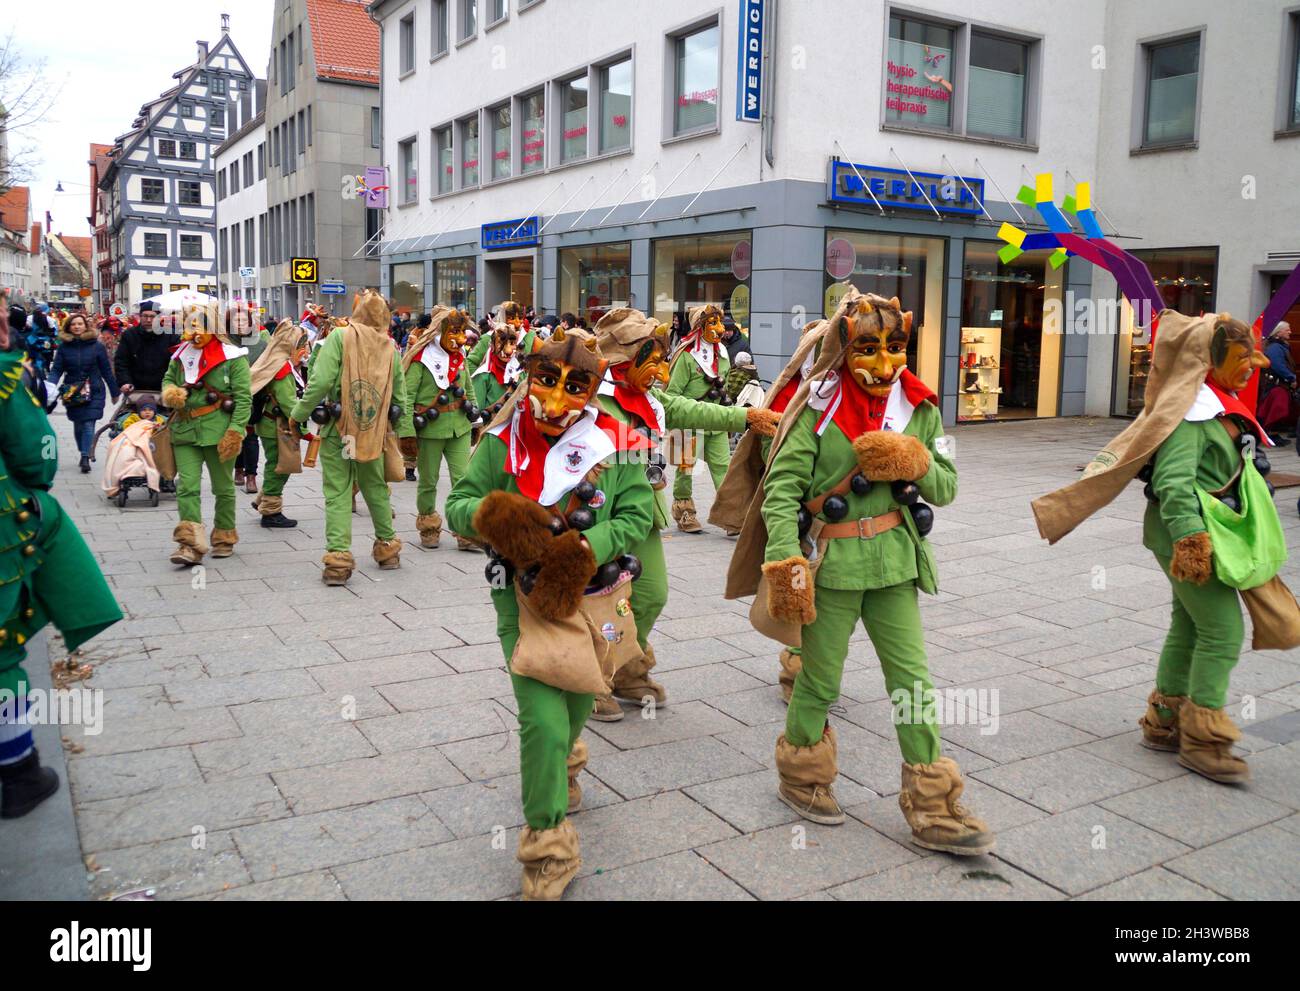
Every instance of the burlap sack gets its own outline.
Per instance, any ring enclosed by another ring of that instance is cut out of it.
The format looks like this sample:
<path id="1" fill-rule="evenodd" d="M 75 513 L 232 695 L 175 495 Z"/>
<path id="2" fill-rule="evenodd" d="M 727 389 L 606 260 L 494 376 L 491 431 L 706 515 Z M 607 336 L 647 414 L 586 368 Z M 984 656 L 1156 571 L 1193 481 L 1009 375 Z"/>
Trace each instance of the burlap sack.
<path id="1" fill-rule="evenodd" d="M 1210 368 L 1210 346 L 1216 314 L 1193 318 L 1169 309 L 1159 314 L 1159 326 L 1143 409 L 1133 422 L 1092 459 L 1080 480 L 1031 502 L 1041 536 L 1053 544 L 1114 499 L 1131 482 L 1161 444 L 1171 435 L 1193 404 Z"/>
<path id="2" fill-rule="evenodd" d="M 632 589 L 632 578 L 625 572 L 614 585 L 607 589 L 585 596 L 581 608 L 592 624 L 609 646 L 610 676 L 625 665 L 643 658 L 644 654 L 638 642 L 634 615 L 631 603 Z"/>
<path id="3" fill-rule="evenodd" d="M 286 418 L 279 418 L 276 423 L 277 457 L 276 472 L 283 475 L 290 475 L 302 473 L 301 443 L 296 432 L 290 432 Z"/>
<path id="4" fill-rule="evenodd" d="M 583 608 L 563 620 L 549 620 L 538 615 L 516 585 L 518 609 L 519 637 L 510 660 L 510 670 L 515 675 L 532 679 L 564 691 L 580 694 L 604 695 L 611 691 L 614 668 L 610 644 Z M 635 629 L 631 636 L 635 644 Z"/>
<path id="5" fill-rule="evenodd" d="M 405 461 L 401 453 L 396 433 L 390 429 L 384 437 L 382 453 L 384 461 L 384 476 L 386 482 L 400 482 L 405 480 Z"/>
<path id="6" fill-rule="evenodd" d="M 1284 650 L 1300 646 L 1300 607 L 1294 595 L 1280 578 L 1276 576 L 1268 582 L 1255 588 L 1240 591 L 1252 620 L 1252 650 Z"/>
<path id="7" fill-rule="evenodd" d="M 177 476 L 177 470 L 171 435 L 170 422 L 153 431 L 151 438 L 151 444 L 155 466 L 163 479 L 173 480 Z"/>

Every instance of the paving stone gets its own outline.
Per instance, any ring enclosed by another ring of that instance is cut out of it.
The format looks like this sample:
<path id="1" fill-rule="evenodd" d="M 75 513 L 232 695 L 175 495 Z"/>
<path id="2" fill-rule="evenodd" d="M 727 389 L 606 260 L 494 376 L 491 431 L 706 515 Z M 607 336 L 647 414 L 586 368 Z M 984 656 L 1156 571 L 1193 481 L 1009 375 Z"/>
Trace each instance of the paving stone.
<path id="1" fill-rule="evenodd" d="M 373 755 L 375 751 L 355 724 L 341 720 L 334 723 L 323 723 L 310 734 L 265 729 L 253 735 L 194 745 L 194 755 L 206 780 L 210 782 L 266 774 L 273 771 L 306 767 Z"/>
<path id="2" fill-rule="evenodd" d="M 84 747 L 84 755 L 88 757 L 148 750 L 232 738 L 240 735 L 239 727 L 224 708 L 178 711 L 161 711 L 145 716 L 137 716 L 123 723 L 111 724 L 99 735 L 87 735 L 84 727 L 66 727 L 65 736 Z"/>
<path id="3" fill-rule="evenodd" d="M 305 670 L 284 670 L 244 675 L 232 678 L 210 678 L 178 683 L 169 687 L 167 695 L 176 711 L 183 710 L 232 705 L 318 694 L 318 685 Z"/>
<path id="4" fill-rule="evenodd" d="M 1293 743 L 1252 756 L 1249 760 L 1251 771 L 1250 794 L 1263 797 L 1293 809 L 1300 808 L 1300 743 Z"/>
<path id="5" fill-rule="evenodd" d="M 454 674 L 454 670 L 429 651 L 378 658 L 371 660 L 329 664 L 310 667 L 308 672 L 325 692 L 354 691 L 359 688 L 399 683 Z"/>
<path id="6" fill-rule="evenodd" d="M 1036 709 L 1040 714 L 1083 730 L 1097 737 L 1107 737 L 1130 731 L 1145 710 L 1141 702 L 1135 703 L 1134 697 L 1121 691 L 1112 691 L 1099 694 L 1041 706 Z"/>
<path id="7" fill-rule="evenodd" d="M 1163 867 L 1154 867 L 1081 895 L 1077 900 L 1086 901 L 1205 901 L 1224 900 L 1221 896 L 1199 885 L 1185 879 Z"/>
<path id="8" fill-rule="evenodd" d="M 228 832 L 206 835 L 203 847 L 197 850 L 189 837 L 106 851 L 95 855 L 91 887 L 92 898 L 108 898 L 142 889 L 153 889 L 158 900 L 172 900 L 221 891 L 248 884 L 251 879 Z"/>
<path id="9" fill-rule="evenodd" d="M 363 804 L 464 783 L 465 777 L 434 747 L 357 759 L 305 768 L 273 772 L 272 778 L 296 816 L 325 810 Z"/>
<path id="10" fill-rule="evenodd" d="M 779 690 L 769 685 L 709 698 L 706 703 L 714 709 L 727 715 L 733 721 L 749 725 L 784 723 L 787 711 Z"/>
<path id="11" fill-rule="evenodd" d="M 521 867 L 515 858 L 518 841 L 518 829 L 506 832 L 472 837 L 418 848 L 348 864 L 331 870 L 347 898 L 360 901 L 391 900 L 447 901 L 456 900 L 493 900 L 520 894 Z"/>
<path id="12" fill-rule="evenodd" d="M 1196 849 L 1286 816 L 1289 809 L 1242 788 L 1226 787 L 1192 773 L 1184 776 L 1118 795 L 1098 803 L 1103 807 Z"/>
<path id="13" fill-rule="evenodd" d="M 335 650 L 346 660 L 353 661 L 367 660 L 461 645 L 462 641 L 446 631 L 434 628 L 430 629 L 377 633 L 329 641 Z"/>
<path id="14" fill-rule="evenodd" d="M 76 757 L 68 760 L 68 773 L 75 803 L 79 805 L 106 799 L 143 795 L 164 788 L 203 784 L 202 776 L 189 748 L 181 746 L 97 757 Z"/>
<path id="15" fill-rule="evenodd" d="M 719 664 L 705 667 L 686 668 L 666 672 L 661 675 L 656 671 L 655 677 L 664 687 L 671 703 L 682 703 L 697 699 L 707 700 L 730 693 L 760 687 L 762 682 L 727 664 Z"/>
<path id="16" fill-rule="evenodd" d="M 345 901 L 346 899 L 335 877 L 328 871 L 306 873 L 285 878 L 226 889 L 210 898 L 216 901 L 288 901 L 293 902 L 314 901 Z"/>
<path id="17" fill-rule="evenodd" d="M 1172 871 L 1223 896 L 1234 899 L 1295 900 L 1300 897 L 1300 858 L 1296 857 L 1296 834 L 1269 824 L 1168 861 L 1165 866 Z"/>
<path id="18" fill-rule="evenodd" d="M 1064 897 L 1061 893 L 1016 869 L 989 856 L 961 858 L 938 856 L 910 862 L 896 868 L 830 888 L 828 893 L 838 900 L 855 901 L 894 901 L 903 900 L 948 901 L 1058 900 Z"/>
<path id="19" fill-rule="evenodd" d="M 995 836 L 1003 831 L 1047 817 L 1048 813 L 968 776 L 964 776 L 963 805 L 985 821 Z M 893 795 L 873 797 L 862 803 L 843 803 L 846 813 L 920 856 L 944 856 L 910 845 L 911 830 L 903 816 L 897 791 Z"/>
<path id="20" fill-rule="evenodd" d="M 681 852 L 653 860 L 577 878 L 566 892 L 566 901 L 710 901 L 753 901 L 751 895 L 693 852 Z"/>
<path id="21" fill-rule="evenodd" d="M 1118 764 L 1154 780 L 1166 780 L 1183 776 L 1192 773 L 1177 763 L 1177 754 L 1152 750 L 1141 745 L 1141 730 L 1135 730 L 1129 733 L 1110 737 L 1081 745 L 1079 749 L 1113 763 Z"/>
<path id="22" fill-rule="evenodd" d="M 1021 711 L 998 716 L 996 724 L 944 726 L 944 739 L 999 763 L 1008 763 L 1086 743 L 1094 738 L 1082 731 L 1047 718 L 1034 711 Z"/>
<path id="23" fill-rule="evenodd" d="M 93 665 L 94 671 L 87 685 L 93 688 L 109 689 L 164 684 L 194 680 L 208 677 L 207 672 L 196 656 L 133 658 L 129 655 L 99 661 Z"/>
<path id="24" fill-rule="evenodd" d="M 498 827 L 514 829 L 524 824 L 521 797 L 520 775 L 516 773 L 427 792 L 420 796 L 439 819 L 458 838 L 488 833 Z M 588 771 L 578 777 L 583 793 L 580 809 L 589 810 L 622 801 Z"/>
<path id="25" fill-rule="evenodd" d="M 306 815 L 235 829 L 233 834 L 253 879 L 259 881 L 370 859 L 403 850 L 435 844 L 451 838 L 451 834 L 416 796 L 407 796 L 361 806 Z M 336 873 L 347 892 L 342 876 Z"/>
<path id="26" fill-rule="evenodd" d="M 677 703 L 670 701 L 670 705 L 648 709 L 624 707 L 625 719 L 615 722 L 588 721 L 584 732 L 588 738 L 592 735 L 601 737 L 620 750 L 632 750 L 653 745 L 710 736 L 739 728 L 741 722 L 700 701 Z"/>
<path id="27" fill-rule="evenodd" d="M 853 819 L 839 826 L 822 826 L 802 821 L 794 824 L 782 825 L 697 848 L 696 852 L 706 861 L 755 896 L 764 900 L 788 899 L 812 893 L 902 865 L 918 858 L 914 854 Z"/>
<path id="28" fill-rule="evenodd" d="M 1150 778 L 1091 755 L 1081 750 L 1075 749 L 1042 755 L 974 772 L 975 778 L 1049 812 L 1057 813 L 1089 804 L 1114 795 L 1152 783 Z"/>
<path id="29" fill-rule="evenodd" d="M 581 877 L 663 857 L 673 853 L 700 848 L 722 838 L 736 835 L 733 828 L 677 790 L 637 800 L 617 803 L 575 815 L 573 819 L 580 836 L 583 865 L 579 873 Z"/>
<path id="30" fill-rule="evenodd" d="M 356 724 L 373 746 L 381 753 L 390 753 L 497 734 L 506 731 L 516 723 L 514 716 L 489 700 L 447 708 L 403 713 L 361 720 Z"/>
<path id="31" fill-rule="evenodd" d="M 246 735 L 256 735 L 268 732 L 291 733 L 309 735 L 322 724 L 343 721 L 356 721 L 394 713 L 393 708 L 375 689 L 365 688 L 337 693 L 319 693 L 291 698 L 248 703 L 227 707 Z"/>
<path id="32" fill-rule="evenodd" d="M 380 686 L 378 692 L 399 712 L 431 709 L 465 704 L 511 693 L 511 680 L 505 669 L 499 668 L 418 680 L 411 680 Z"/>
<path id="33" fill-rule="evenodd" d="M 683 789 L 687 795 L 743 833 L 751 833 L 779 824 L 799 821 L 800 817 L 778 798 L 778 777 L 773 770 L 765 769 L 747 774 L 708 782 Z M 874 797 L 874 793 L 842 776 L 834 785 L 835 794 L 842 807 L 863 803 Z"/>
<path id="34" fill-rule="evenodd" d="M 644 747 L 603 757 L 592 772 L 624 798 L 636 798 L 759 769 L 760 765 L 711 737 L 706 737 Z"/>

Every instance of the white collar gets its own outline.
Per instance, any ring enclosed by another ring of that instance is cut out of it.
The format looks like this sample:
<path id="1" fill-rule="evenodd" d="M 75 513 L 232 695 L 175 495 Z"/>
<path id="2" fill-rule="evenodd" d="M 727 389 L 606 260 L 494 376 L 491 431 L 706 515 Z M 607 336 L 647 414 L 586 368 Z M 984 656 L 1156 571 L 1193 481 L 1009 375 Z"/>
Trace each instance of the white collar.
<path id="1" fill-rule="evenodd" d="M 197 348 L 191 341 L 185 341 L 172 357 L 181 364 L 187 385 L 196 385 L 200 378 L 200 363 L 204 349 Z M 222 341 L 223 360 L 231 360 L 248 354 L 247 350 Z"/>
<path id="2" fill-rule="evenodd" d="M 616 450 L 614 442 L 595 422 L 601 410 L 596 404 L 586 406 L 582 415 L 550 448 L 545 459 L 543 487 L 538 498 L 539 504 L 546 506 L 554 505 L 583 480 L 592 467 L 610 457 Z M 529 466 L 527 450 L 515 447 L 516 427 L 521 417 L 531 415 L 525 403 L 524 409 L 517 409 L 510 420 L 489 430 L 491 434 L 504 440 L 510 450 L 510 461 L 521 460 L 519 466 L 521 470 Z M 502 437 L 508 426 L 510 432 Z"/>
<path id="3" fill-rule="evenodd" d="M 832 421 L 842 398 L 843 385 L 838 372 L 832 368 L 822 378 L 810 380 L 808 405 L 825 413 L 817 432 L 821 436 Z M 905 431 L 915 410 L 902 387 L 901 376 L 893 384 L 886 403 L 881 429 L 900 433 Z"/>
<path id="4" fill-rule="evenodd" d="M 1200 422 L 1218 417 L 1225 413 L 1225 408 L 1222 402 L 1208 384 L 1202 383 L 1192 404 L 1183 419 L 1192 422 Z"/>
<path id="5" fill-rule="evenodd" d="M 701 332 L 696 342 L 690 350 L 690 355 L 694 359 L 706 376 L 712 377 L 716 375 L 715 366 L 717 359 L 717 345 L 707 342 Z"/>
<path id="6" fill-rule="evenodd" d="M 450 387 L 450 356 L 441 346 L 436 337 L 428 342 L 422 351 L 420 361 L 429 371 L 439 388 L 446 389 Z M 487 366 L 485 361 L 481 367 Z"/>

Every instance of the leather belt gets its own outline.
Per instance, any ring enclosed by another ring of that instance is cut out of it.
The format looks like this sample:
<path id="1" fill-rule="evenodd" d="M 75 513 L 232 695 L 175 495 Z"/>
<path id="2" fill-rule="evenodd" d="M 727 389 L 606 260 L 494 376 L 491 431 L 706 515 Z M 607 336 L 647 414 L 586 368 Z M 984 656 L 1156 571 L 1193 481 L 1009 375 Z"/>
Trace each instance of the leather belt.
<path id="1" fill-rule="evenodd" d="M 462 408 L 465 401 L 465 398 L 451 400 L 447 405 L 439 407 L 436 403 L 428 406 L 423 406 L 418 403 L 413 405 L 413 412 L 422 415 L 432 411 L 437 411 L 440 415 L 443 413 L 456 411 Z"/>
<path id="2" fill-rule="evenodd" d="M 866 517 L 856 520 L 824 524 L 817 537 L 835 539 L 855 538 L 867 540 L 903 524 L 903 511 L 895 510 L 877 517 Z"/>
<path id="3" fill-rule="evenodd" d="M 202 416 L 207 415 L 220 409 L 222 401 L 218 402 L 194 409 L 184 409 L 181 411 L 186 419 L 194 419 Z"/>

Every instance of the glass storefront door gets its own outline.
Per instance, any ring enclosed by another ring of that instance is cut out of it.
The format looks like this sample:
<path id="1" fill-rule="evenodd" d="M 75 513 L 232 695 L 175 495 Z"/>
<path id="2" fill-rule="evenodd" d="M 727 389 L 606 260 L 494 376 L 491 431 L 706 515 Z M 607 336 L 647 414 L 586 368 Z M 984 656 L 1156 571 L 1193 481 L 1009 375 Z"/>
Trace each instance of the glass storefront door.
<path id="1" fill-rule="evenodd" d="M 652 256 L 653 315 L 662 323 L 670 324 L 673 314 L 682 314 L 684 327 L 687 313 L 693 307 L 709 304 L 717 305 L 743 327 L 748 328 L 750 311 L 750 280 L 752 272 L 752 234 L 748 230 L 730 233 L 658 240 L 654 242 Z"/>
<path id="2" fill-rule="evenodd" d="M 424 262 L 392 264 L 390 275 L 390 296 L 396 304 L 396 312 L 404 318 L 416 318 L 425 311 L 424 294 Z"/>
<path id="3" fill-rule="evenodd" d="M 570 312 L 586 321 L 591 327 L 611 308 L 631 305 L 630 292 L 631 242 L 621 242 L 577 248 L 561 249 L 558 254 L 559 266 L 558 304 L 560 313 Z"/>
<path id="4" fill-rule="evenodd" d="M 476 276 L 475 271 L 476 263 L 473 257 L 436 260 L 434 267 L 435 303 L 464 310 L 476 321 L 481 315 L 477 307 Z"/>

